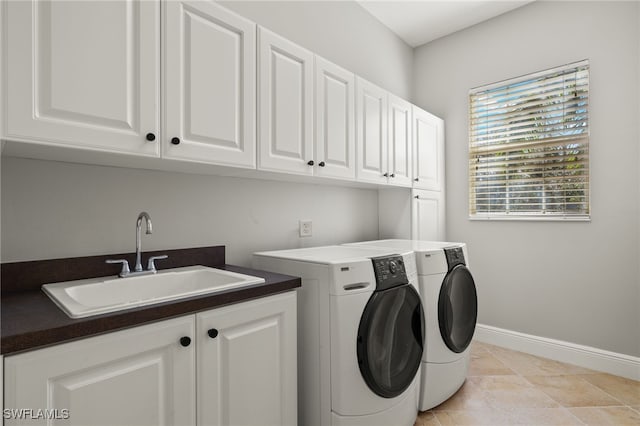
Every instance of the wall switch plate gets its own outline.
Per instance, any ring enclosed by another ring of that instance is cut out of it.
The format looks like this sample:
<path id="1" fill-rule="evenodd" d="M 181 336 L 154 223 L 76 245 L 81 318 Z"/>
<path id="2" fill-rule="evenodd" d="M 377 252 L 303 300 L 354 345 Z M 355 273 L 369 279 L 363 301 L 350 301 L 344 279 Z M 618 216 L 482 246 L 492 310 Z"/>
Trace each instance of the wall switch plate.
<path id="1" fill-rule="evenodd" d="M 302 237 L 311 237 L 312 235 L 312 221 L 310 220 L 300 220 L 299 223 L 299 236 Z"/>

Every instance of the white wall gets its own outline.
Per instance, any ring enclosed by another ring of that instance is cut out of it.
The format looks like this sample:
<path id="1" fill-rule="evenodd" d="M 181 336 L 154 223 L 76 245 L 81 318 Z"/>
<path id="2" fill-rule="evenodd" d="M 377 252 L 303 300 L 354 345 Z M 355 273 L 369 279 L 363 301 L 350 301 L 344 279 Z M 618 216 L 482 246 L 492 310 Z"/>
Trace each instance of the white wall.
<path id="1" fill-rule="evenodd" d="M 640 238 L 639 143 L 640 37 L 639 2 L 535 2 L 494 19 L 420 47 L 415 52 L 414 102 L 446 120 L 447 239 L 467 241 L 479 294 L 479 323 L 595 347 L 634 356 L 640 356 Z M 468 221 L 468 152 L 467 95 L 470 88 L 584 59 L 590 59 L 591 223 Z"/>
<path id="2" fill-rule="evenodd" d="M 220 3 L 253 21 L 275 32 L 405 99 L 411 99 L 413 49 L 354 1 L 224 1 Z"/>
<path id="3" fill-rule="evenodd" d="M 377 192 L 371 190 L 210 176 L 74 164 L 12 158 L 2 158 L 2 258 L 5 262 L 135 251 L 135 224 L 138 213 L 144 210 L 151 214 L 154 230 L 152 235 L 143 235 L 142 250 L 158 250 L 223 244 L 227 246 L 227 263 L 251 266 L 250 254 L 256 251 L 339 243 L 376 238 L 378 229 Z M 298 219 L 311 219 L 313 223 L 313 237 L 298 237 Z"/>
<path id="4" fill-rule="evenodd" d="M 411 216 L 412 200 L 411 189 L 407 188 L 388 187 L 379 189 L 378 192 L 379 234 L 380 239 L 398 238 L 401 239 L 411 239 Z"/>
<path id="5" fill-rule="evenodd" d="M 228 262 L 243 265 L 250 265 L 250 253 L 257 250 L 337 243 L 378 238 L 377 191 L 337 187 L 114 168 L 9 158 L 2 158 L 1 200 L 2 241 L 1 260 L 5 262 L 126 251 L 134 250 L 134 224 L 138 213 L 145 209 L 153 216 L 154 235 L 143 237 L 143 250 L 222 244 L 227 245 Z M 405 98 L 410 97 L 413 50 L 355 2 L 225 2 L 226 6 L 342 66 Z M 298 219 L 312 219 L 314 237 L 302 239 L 297 237 Z"/>

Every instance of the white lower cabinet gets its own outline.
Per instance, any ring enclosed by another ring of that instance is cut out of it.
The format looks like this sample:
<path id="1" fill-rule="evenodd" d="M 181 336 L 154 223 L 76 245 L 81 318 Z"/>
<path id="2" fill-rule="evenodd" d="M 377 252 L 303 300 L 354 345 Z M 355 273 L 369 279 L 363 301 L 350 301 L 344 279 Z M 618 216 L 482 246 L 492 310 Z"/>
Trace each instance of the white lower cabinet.
<path id="1" fill-rule="evenodd" d="M 445 241 L 445 202 L 443 192 L 439 191 L 415 190 L 412 191 L 412 215 L 411 238 L 416 240 Z"/>
<path id="2" fill-rule="evenodd" d="M 293 291 L 285 294 L 205 312 L 197 315 L 197 369 L 198 373 L 197 410 L 198 425 L 295 425 L 297 421 L 297 395 L 296 296 Z"/>
<path id="3" fill-rule="evenodd" d="M 3 375 L 4 367 L 4 360 L 2 355 L 0 355 L 0 384 L 4 384 L 4 373 Z M 3 386 L 0 386 L 0 411 L 4 413 L 4 405 L 3 390 Z M 3 424 L 2 420 L 1 422 L 0 420 L 0 424 Z"/>
<path id="4" fill-rule="evenodd" d="M 187 316 L 33 351 L 5 357 L 5 408 L 10 409 L 52 410 L 47 413 L 64 417 L 66 409 L 69 418 L 63 423 L 70 425 L 150 425 L 195 425 L 195 345 L 183 346 L 179 341 L 184 337 L 193 338 L 195 334 L 194 316 Z M 36 411 L 5 420 L 5 425 L 18 425 L 45 424 L 37 415 Z"/>
<path id="5" fill-rule="evenodd" d="M 294 425 L 297 417 L 296 358 L 296 292 L 281 294 L 182 317 L 5 357 L 4 364 L 4 407 L 16 414 L 5 420 L 5 425 L 53 424 L 43 420 L 43 416 L 57 416 L 55 424 L 76 425 L 144 426 L 177 425 Z"/>

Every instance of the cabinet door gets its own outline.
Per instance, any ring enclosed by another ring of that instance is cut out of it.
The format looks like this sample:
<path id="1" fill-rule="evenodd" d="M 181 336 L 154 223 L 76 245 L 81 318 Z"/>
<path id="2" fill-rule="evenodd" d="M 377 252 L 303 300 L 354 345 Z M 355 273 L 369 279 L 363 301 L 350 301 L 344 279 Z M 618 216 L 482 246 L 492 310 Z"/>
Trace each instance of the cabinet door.
<path id="1" fill-rule="evenodd" d="M 3 137 L 12 140 L 154 156 L 159 156 L 158 140 L 147 141 L 146 133 L 159 134 L 159 1 L 6 1 L 4 20 L 1 25 L 7 37 L 3 60 L 6 66 L 4 107 L 6 112 L 6 120 Z"/>
<path id="2" fill-rule="evenodd" d="M 63 410 L 68 410 L 69 419 L 64 422 L 69 425 L 120 425 L 124 426 L 195 425 L 195 343 L 184 348 L 179 342 L 184 335 L 194 339 L 194 316 L 188 316 L 33 351 L 5 357 L 5 409 L 36 408 L 58 410 L 58 414 L 64 416 Z M 5 425 L 43 424 L 38 420 L 27 420 L 7 419 Z"/>
<path id="3" fill-rule="evenodd" d="M 258 142 L 259 148 L 258 169 L 309 175 L 313 174 L 313 154 L 312 150 L 313 136 L 313 54 L 285 39 L 263 28 L 259 28 L 259 77 L 258 81 L 259 99 L 259 125 Z"/>
<path id="4" fill-rule="evenodd" d="M 389 184 L 408 187 L 412 186 L 412 105 L 408 102 L 396 96 L 389 94 L 389 120 L 388 158 Z"/>
<path id="5" fill-rule="evenodd" d="M 437 117 L 419 108 L 414 106 L 413 111 L 414 153 L 414 178 L 413 187 L 415 188 L 439 191 L 444 190 L 444 121 Z"/>
<path id="6" fill-rule="evenodd" d="M 387 183 L 388 170 L 387 163 L 387 92 L 380 88 L 360 78 L 356 78 L 356 91 L 357 163 L 357 180 L 375 183 Z"/>
<path id="7" fill-rule="evenodd" d="M 256 25 L 210 1 L 167 1 L 162 3 L 164 8 L 163 68 L 164 72 L 163 99 L 164 110 L 163 157 L 210 163 L 255 168 L 256 36 Z"/>
<path id="8" fill-rule="evenodd" d="M 443 192 L 437 191 L 413 190 L 412 193 L 412 228 L 411 226 L 412 239 L 432 241 L 445 241 L 445 202 Z"/>
<path id="9" fill-rule="evenodd" d="M 356 162 L 355 153 L 355 75 L 317 56 L 315 73 L 316 89 L 316 117 L 315 158 L 317 162 L 316 175 L 320 176 L 351 179 L 355 179 Z"/>
<path id="10" fill-rule="evenodd" d="M 297 404 L 296 295 L 294 291 L 288 293 L 217 309 L 196 315 L 198 384 L 197 421 L 198 425 L 297 425 Z"/>
<path id="11" fill-rule="evenodd" d="M 3 396 L 4 384 L 4 360 L 2 355 L 0 355 L 0 412 L 4 412 L 4 400 Z M 5 424 L 1 422 L 0 422 L 0 424 Z"/>

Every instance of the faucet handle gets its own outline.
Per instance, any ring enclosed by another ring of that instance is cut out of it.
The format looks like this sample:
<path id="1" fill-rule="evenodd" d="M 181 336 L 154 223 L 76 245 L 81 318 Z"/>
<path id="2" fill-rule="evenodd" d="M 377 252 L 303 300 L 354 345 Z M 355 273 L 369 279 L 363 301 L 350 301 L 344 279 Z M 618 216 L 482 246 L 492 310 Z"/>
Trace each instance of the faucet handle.
<path id="1" fill-rule="evenodd" d="M 160 260 L 167 259 L 169 255 L 161 255 L 157 256 L 153 256 L 149 257 L 148 261 L 147 270 L 153 272 L 157 272 L 154 262 L 156 260 Z"/>
<path id="2" fill-rule="evenodd" d="M 126 259 L 109 259 L 105 260 L 105 263 L 110 264 L 116 264 L 120 263 L 122 264 L 122 268 L 120 273 L 119 274 L 120 277 L 124 277 L 130 274 L 130 270 L 128 262 Z"/>

